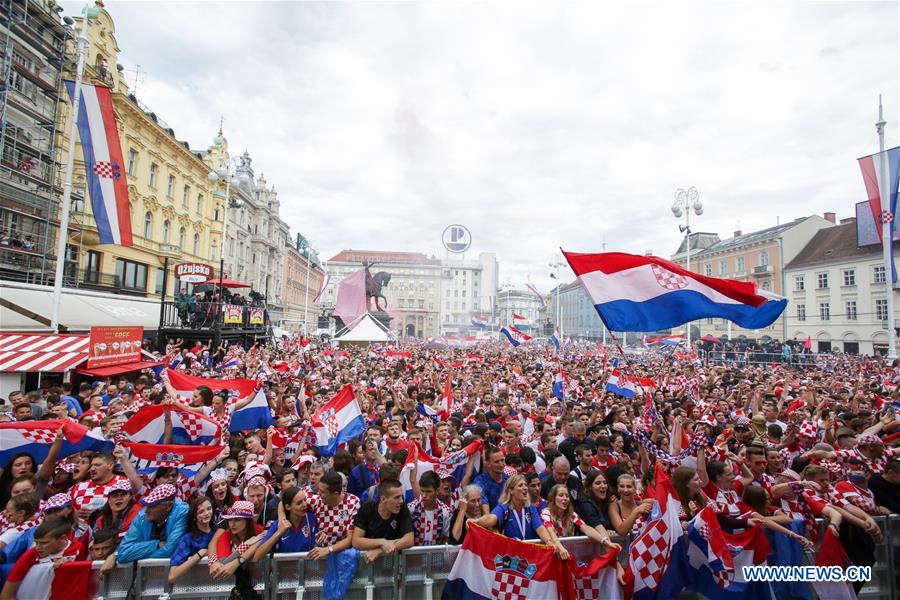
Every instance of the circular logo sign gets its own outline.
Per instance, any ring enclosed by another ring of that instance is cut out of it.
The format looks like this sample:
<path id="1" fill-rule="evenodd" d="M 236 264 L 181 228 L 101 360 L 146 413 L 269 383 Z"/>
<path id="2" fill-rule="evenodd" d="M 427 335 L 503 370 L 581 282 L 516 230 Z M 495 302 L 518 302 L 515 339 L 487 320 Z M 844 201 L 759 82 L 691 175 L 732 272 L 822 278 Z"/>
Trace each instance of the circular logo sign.
<path id="1" fill-rule="evenodd" d="M 181 281 L 187 283 L 201 283 L 207 281 L 212 276 L 212 267 L 202 263 L 180 263 L 175 266 L 175 275 Z"/>
<path id="2" fill-rule="evenodd" d="M 444 230 L 442 238 L 444 247 L 450 252 L 455 253 L 463 253 L 471 246 L 472 238 L 470 231 L 464 225 L 455 224 L 449 226 Z"/>

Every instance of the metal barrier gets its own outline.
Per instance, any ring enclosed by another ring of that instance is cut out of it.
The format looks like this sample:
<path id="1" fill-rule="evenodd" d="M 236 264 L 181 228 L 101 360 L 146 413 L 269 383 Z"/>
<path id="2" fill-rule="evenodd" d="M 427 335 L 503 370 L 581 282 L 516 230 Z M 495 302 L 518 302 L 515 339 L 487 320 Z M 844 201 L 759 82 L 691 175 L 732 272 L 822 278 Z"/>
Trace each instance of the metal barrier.
<path id="1" fill-rule="evenodd" d="M 782 365 L 787 364 L 794 367 L 811 367 L 816 366 L 819 353 L 793 353 L 787 359 L 779 353 L 750 352 L 713 350 L 708 352 L 702 361 L 707 365 L 730 365 L 735 364 L 739 366 L 756 365 Z M 829 353 L 824 356 L 833 356 Z"/>
<path id="2" fill-rule="evenodd" d="M 360 559 L 357 573 L 344 598 L 351 600 L 434 600 L 439 598 L 460 547 L 443 545 L 414 547 L 394 556 L 383 557 L 371 565 Z M 210 578 L 206 559 L 202 560 L 173 584 L 168 584 L 169 561 L 165 559 L 150 559 L 131 565 L 119 566 L 102 578 L 98 600 L 114 600 L 130 598 L 144 600 L 179 600 L 196 599 L 211 600 L 228 598 L 235 584 L 233 578 L 214 580 Z M 324 600 L 325 560 L 306 560 L 306 553 L 272 554 L 263 561 L 247 563 L 255 589 L 264 600 Z M 862 600 L 892 600 L 900 596 L 900 577 L 896 572 L 900 559 L 900 515 L 875 518 L 884 535 L 885 543 L 875 547 L 877 561 L 872 570 L 872 580 L 864 586 L 858 596 Z M 600 552 L 599 544 L 585 537 L 567 537 L 560 540 L 577 560 L 586 562 Z M 619 557 L 623 565 L 627 562 L 629 539 L 615 538 L 624 547 Z M 682 593 L 682 599 L 697 597 L 690 593 Z M 94 568 L 99 570 L 102 562 L 94 562 Z M 820 522 L 820 534 L 824 525 Z"/>

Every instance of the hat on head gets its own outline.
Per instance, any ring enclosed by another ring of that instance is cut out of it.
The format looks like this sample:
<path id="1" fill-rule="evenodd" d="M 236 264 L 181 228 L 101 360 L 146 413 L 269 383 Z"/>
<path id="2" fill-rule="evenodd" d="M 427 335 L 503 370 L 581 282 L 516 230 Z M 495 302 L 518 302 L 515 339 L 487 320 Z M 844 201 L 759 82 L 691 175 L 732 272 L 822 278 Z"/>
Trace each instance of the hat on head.
<path id="1" fill-rule="evenodd" d="M 133 392 L 135 391 L 135 387 L 132 383 L 128 383 L 123 386 L 122 391 L 125 392 Z"/>
<path id="2" fill-rule="evenodd" d="M 232 506 L 227 509 L 222 516 L 223 519 L 234 519 L 255 518 L 255 509 L 252 502 L 244 500 L 238 500 L 233 503 Z"/>
<path id="3" fill-rule="evenodd" d="M 152 489 L 148 495 L 142 499 L 142 504 L 145 506 L 154 506 L 160 503 L 174 499 L 177 495 L 177 489 L 172 484 L 162 484 Z"/>
<path id="4" fill-rule="evenodd" d="M 749 429 L 751 422 L 746 416 L 740 415 L 742 416 L 738 416 L 735 422 L 735 428 L 740 428 Z"/>
<path id="5" fill-rule="evenodd" d="M 224 468 L 217 468 L 210 473 L 210 482 L 219 481 L 228 481 L 228 471 Z"/>
<path id="6" fill-rule="evenodd" d="M 612 424 L 612 430 L 615 431 L 623 433 L 627 433 L 628 429 L 626 424 L 619 422 L 617 422 Z"/>
<path id="7" fill-rule="evenodd" d="M 115 492 L 123 492 L 132 493 L 133 490 L 131 484 L 128 480 L 123 478 L 116 481 L 110 486 L 107 488 L 108 494 Z"/>
<path id="8" fill-rule="evenodd" d="M 46 501 L 43 506 L 43 511 L 45 512 L 51 510 L 57 510 L 65 508 L 71 505 L 71 499 L 69 495 L 64 493 L 60 493 L 53 496 Z"/>
<path id="9" fill-rule="evenodd" d="M 795 471 L 791 469 L 785 469 L 781 472 L 776 475 L 779 476 L 784 477 L 792 481 L 800 481 L 800 475 Z"/>
<path id="10" fill-rule="evenodd" d="M 294 469 L 298 469 L 307 464 L 311 464 L 315 462 L 315 457 L 308 454 L 298 456 L 293 466 Z"/>
<path id="11" fill-rule="evenodd" d="M 806 437 L 812 439 L 817 439 L 818 435 L 818 426 L 816 422 L 811 420 L 804 420 L 800 425 L 798 432 L 798 435 Z"/>
<path id="12" fill-rule="evenodd" d="M 884 444 L 884 443 L 876 434 L 868 433 L 861 436 L 857 442 L 857 446 Z"/>
<path id="13" fill-rule="evenodd" d="M 716 422 L 711 415 L 707 414 L 703 414 L 699 420 L 698 423 L 702 425 L 706 425 L 712 427 L 716 427 Z"/>

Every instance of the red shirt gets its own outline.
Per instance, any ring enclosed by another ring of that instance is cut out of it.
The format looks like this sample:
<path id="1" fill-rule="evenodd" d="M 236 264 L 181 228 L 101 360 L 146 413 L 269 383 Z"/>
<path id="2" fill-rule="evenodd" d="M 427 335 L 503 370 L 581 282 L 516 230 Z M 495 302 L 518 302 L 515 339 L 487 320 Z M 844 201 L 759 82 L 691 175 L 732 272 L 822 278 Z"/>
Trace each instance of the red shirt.
<path id="1" fill-rule="evenodd" d="M 79 561 L 86 560 L 87 553 L 83 545 L 76 541 L 69 541 L 67 547 L 60 553 L 48 556 L 43 559 L 39 556 L 37 550 L 33 547 L 28 549 L 15 563 L 7 579 L 12 582 L 19 582 L 23 581 L 32 567 L 40 562 L 49 562 L 61 557 L 73 561 Z M 20 594 L 22 590 L 20 587 Z"/>
<path id="2" fill-rule="evenodd" d="M 396 443 L 392 442 L 389 437 L 384 439 L 385 443 L 388 450 L 393 453 L 402 450 L 408 450 L 409 446 L 408 441 L 403 439 L 398 439 Z"/>

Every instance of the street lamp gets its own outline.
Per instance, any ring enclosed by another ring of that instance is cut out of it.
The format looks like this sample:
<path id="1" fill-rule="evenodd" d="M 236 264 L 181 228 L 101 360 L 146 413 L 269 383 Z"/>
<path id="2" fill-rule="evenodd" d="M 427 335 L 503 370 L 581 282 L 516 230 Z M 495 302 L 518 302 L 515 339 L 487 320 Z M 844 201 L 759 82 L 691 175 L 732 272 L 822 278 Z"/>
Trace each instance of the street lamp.
<path id="1" fill-rule="evenodd" d="M 219 287 L 218 294 L 220 307 L 223 299 L 224 264 L 225 254 L 225 247 L 228 225 L 228 208 L 241 208 L 242 203 L 239 197 L 231 198 L 230 191 L 231 186 L 248 185 L 251 179 L 244 173 L 239 178 L 235 176 L 234 163 L 223 157 L 218 169 L 211 171 L 208 175 L 208 180 L 214 185 L 221 181 L 225 181 L 225 199 L 223 203 L 223 228 L 220 243 L 220 254 Z"/>
<path id="2" fill-rule="evenodd" d="M 675 193 L 675 199 L 671 209 L 673 214 L 676 219 L 680 219 L 684 215 L 684 224 L 679 226 L 679 231 L 685 234 L 686 262 L 686 270 L 690 272 L 690 215 L 692 210 L 698 216 L 702 215 L 703 211 L 703 205 L 699 198 L 699 193 L 696 187 L 692 186 L 686 190 L 679 188 Z M 688 348 L 690 348 L 691 338 L 690 321 L 686 325 L 686 340 Z"/>
<path id="3" fill-rule="evenodd" d="M 563 331 L 561 320 L 560 295 L 561 280 L 559 276 L 559 268 L 567 264 L 559 260 L 554 260 L 548 263 L 548 266 L 555 271 L 549 274 L 551 278 L 556 279 L 556 325 L 559 330 L 560 343 L 562 341 Z"/>

